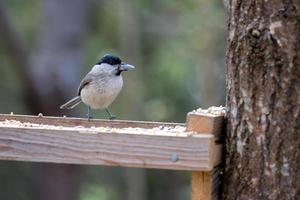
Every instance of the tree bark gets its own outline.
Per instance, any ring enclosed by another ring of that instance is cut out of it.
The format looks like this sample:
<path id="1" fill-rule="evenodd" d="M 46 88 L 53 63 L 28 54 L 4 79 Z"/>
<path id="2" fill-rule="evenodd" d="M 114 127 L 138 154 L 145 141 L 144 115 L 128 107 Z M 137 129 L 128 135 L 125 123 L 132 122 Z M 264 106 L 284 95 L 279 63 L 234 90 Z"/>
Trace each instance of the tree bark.
<path id="1" fill-rule="evenodd" d="M 300 199 L 300 78 L 300 1 L 295 0 L 283 1 L 229 0 L 228 4 L 229 20 L 229 28 L 227 58 L 228 77 L 227 84 L 227 105 L 229 109 L 226 146 L 226 161 L 223 199 L 286 199 Z"/>

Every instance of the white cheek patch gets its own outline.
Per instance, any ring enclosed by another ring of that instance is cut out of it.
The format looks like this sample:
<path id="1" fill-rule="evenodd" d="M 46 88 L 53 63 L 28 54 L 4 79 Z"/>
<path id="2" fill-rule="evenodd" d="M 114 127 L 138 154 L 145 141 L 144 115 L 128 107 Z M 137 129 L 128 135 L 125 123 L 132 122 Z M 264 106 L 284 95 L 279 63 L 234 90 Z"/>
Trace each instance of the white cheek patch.
<path id="1" fill-rule="evenodd" d="M 114 75 L 116 72 L 116 68 L 118 67 L 107 64 L 104 63 L 100 65 L 94 65 L 90 73 L 91 74 L 95 75 L 100 74 L 104 75 L 105 74 L 110 75 Z"/>

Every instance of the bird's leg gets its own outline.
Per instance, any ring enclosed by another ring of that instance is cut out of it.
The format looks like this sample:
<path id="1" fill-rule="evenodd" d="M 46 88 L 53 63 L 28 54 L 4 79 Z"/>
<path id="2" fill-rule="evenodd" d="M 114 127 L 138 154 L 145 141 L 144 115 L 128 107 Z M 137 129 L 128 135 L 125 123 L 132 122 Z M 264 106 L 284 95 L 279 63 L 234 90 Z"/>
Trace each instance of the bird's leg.
<path id="1" fill-rule="evenodd" d="M 105 108 L 106 112 L 108 113 L 110 121 L 111 120 L 116 119 L 116 116 L 112 115 L 108 109 L 109 108 Z"/>
<path id="2" fill-rule="evenodd" d="M 88 106 L 88 111 L 87 116 L 88 122 L 91 118 L 92 119 L 90 108 L 90 106 Z"/>

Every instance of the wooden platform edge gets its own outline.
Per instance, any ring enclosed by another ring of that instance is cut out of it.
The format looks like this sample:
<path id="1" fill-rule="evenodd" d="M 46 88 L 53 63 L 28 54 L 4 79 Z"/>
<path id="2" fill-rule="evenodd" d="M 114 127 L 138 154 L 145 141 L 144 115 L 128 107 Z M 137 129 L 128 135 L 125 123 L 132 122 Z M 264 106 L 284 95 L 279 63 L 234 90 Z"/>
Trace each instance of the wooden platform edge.
<path id="1" fill-rule="evenodd" d="M 48 129 L 24 128 L 0 127 L 0 160 L 8 160 L 57 163 L 74 164 L 97 165 L 132 167 L 180 170 L 196 170 L 207 171 L 211 170 L 209 159 L 210 154 L 209 149 L 214 138 L 211 134 L 207 134 L 200 137 L 198 135 L 184 136 L 170 136 L 129 133 L 124 133 L 82 132 L 74 130 L 56 130 Z"/>

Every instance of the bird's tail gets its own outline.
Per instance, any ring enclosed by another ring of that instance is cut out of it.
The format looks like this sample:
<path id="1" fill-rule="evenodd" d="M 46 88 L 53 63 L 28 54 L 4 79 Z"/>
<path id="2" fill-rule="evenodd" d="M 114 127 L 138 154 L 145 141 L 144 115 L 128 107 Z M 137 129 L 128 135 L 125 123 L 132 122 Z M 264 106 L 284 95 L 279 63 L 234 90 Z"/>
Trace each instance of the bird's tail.
<path id="1" fill-rule="evenodd" d="M 60 106 L 60 109 L 72 109 L 78 105 L 82 101 L 80 96 L 76 96 L 78 97 L 75 97 L 64 104 Z"/>

